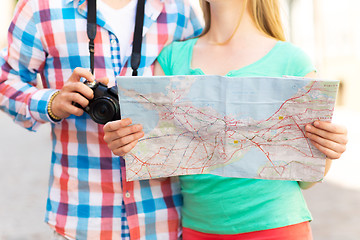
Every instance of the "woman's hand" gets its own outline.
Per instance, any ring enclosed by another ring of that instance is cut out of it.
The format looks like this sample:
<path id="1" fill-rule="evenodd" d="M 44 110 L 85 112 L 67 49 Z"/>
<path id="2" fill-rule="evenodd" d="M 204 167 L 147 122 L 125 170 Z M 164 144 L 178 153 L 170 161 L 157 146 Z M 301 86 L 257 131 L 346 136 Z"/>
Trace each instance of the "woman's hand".
<path id="1" fill-rule="evenodd" d="M 109 148 L 115 155 L 119 156 L 123 156 L 133 149 L 136 145 L 139 139 L 143 137 L 144 133 L 142 130 L 142 125 L 138 124 L 131 125 L 133 121 L 129 118 L 120 120 L 109 122 L 103 128 L 105 133 L 104 140 L 107 144 Z"/>
<path id="2" fill-rule="evenodd" d="M 341 157 L 342 153 L 344 153 L 346 149 L 346 145 L 348 141 L 347 134 L 347 129 L 343 126 L 331 123 L 332 122 L 318 121 L 314 121 L 313 125 L 309 124 L 305 126 L 306 136 L 310 139 L 312 143 L 318 150 L 326 155 L 330 159 L 337 159 Z"/>
<path id="3" fill-rule="evenodd" d="M 73 105 L 73 103 L 77 103 L 84 108 L 89 104 L 89 99 L 93 99 L 93 90 L 81 82 L 79 81 L 82 77 L 91 82 L 95 80 L 93 75 L 86 69 L 82 68 L 76 68 L 73 72 L 69 79 L 65 83 L 60 92 L 54 99 L 51 106 L 51 111 L 55 116 L 63 119 L 68 117 L 71 115 L 81 116 L 84 111 L 80 108 Z M 109 78 L 102 78 L 96 80 L 107 85 Z"/>
<path id="4" fill-rule="evenodd" d="M 305 127 L 305 134 L 311 141 L 314 146 L 321 152 L 325 154 L 327 158 L 326 160 L 324 176 L 326 175 L 330 168 L 332 161 L 330 160 L 340 158 L 342 154 L 346 149 L 346 145 L 348 141 L 347 136 L 347 129 L 343 126 L 334 124 L 329 122 L 320 121 L 316 121 L 312 124 L 307 124 Z M 301 189 L 307 189 L 311 187 L 317 183 L 314 182 L 298 182 Z"/>

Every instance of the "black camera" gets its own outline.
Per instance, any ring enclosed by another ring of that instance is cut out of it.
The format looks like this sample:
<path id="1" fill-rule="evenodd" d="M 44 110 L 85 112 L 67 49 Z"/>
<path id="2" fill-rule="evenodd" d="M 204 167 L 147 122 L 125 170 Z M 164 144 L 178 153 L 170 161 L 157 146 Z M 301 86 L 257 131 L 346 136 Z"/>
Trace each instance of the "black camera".
<path id="1" fill-rule="evenodd" d="M 120 108 L 117 91 L 117 87 L 116 86 L 109 88 L 105 85 L 99 82 L 94 81 L 94 82 L 85 81 L 84 84 L 91 88 L 94 93 L 93 99 L 89 99 L 89 103 L 87 107 L 83 108 L 77 103 L 73 104 L 78 107 L 83 109 L 87 113 L 88 113 L 93 120 L 99 124 L 105 124 L 110 121 L 120 120 L 121 118 L 120 112 Z"/>

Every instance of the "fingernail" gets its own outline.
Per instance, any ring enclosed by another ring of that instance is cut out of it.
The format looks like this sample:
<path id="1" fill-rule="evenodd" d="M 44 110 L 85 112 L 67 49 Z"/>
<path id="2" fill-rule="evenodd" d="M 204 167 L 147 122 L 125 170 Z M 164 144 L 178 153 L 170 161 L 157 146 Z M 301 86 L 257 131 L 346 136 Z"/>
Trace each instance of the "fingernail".
<path id="1" fill-rule="evenodd" d="M 319 121 L 315 121 L 314 124 L 314 126 L 319 126 L 320 125 Z"/>
<path id="2" fill-rule="evenodd" d="M 305 130 L 307 130 L 307 131 L 311 129 L 311 127 L 308 123 L 308 125 L 306 125 Z"/>

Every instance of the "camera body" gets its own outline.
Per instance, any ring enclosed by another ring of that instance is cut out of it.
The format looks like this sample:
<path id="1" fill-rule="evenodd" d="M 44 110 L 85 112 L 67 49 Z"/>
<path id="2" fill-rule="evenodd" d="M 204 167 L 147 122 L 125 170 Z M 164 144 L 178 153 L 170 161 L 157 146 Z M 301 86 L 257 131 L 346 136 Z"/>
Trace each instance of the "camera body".
<path id="1" fill-rule="evenodd" d="M 109 88 L 105 85 L 99 82 L 92 82 L 86 81 L 83 83 L 93 90 L 94 95 L 93 99 L 89 99 L 89 103 L 87 107 L 83 108 L 76 103 L 76 106 L 82 108 L 85 112 L 89 114 L 94 121 L 99 124 L 105 124 L 110 121 L 120 120 L 121 119 L 119 102 L 117 90 L 116 86 Z"/>

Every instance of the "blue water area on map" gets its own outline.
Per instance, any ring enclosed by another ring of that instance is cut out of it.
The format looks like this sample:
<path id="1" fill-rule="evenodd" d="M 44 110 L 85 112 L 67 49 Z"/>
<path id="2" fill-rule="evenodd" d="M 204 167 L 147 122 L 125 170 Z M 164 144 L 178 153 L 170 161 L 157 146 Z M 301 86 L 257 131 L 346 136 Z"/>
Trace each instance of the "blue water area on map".
<path id="1" fill-rule="evenodd" d="M 121 115 L 122 119 L 131 117 L 133 125 L 134 124 L 142 124 L 144 133 L 148 133 L 154 129 L 157 125 L 159 121 L 159 116 L 157 112 L 156 111 L 147 109 L 140 104 L 136 103 L 134 98 L 126 97 L 122 96 L 122 102 L 120 99 L 120 105 Z"/>
<path id="2" fill-rule="evenodd" d="M 213 109 L 218 117 L 231 116 L 237 120 L 250 118 L 257 121 L 266 119 L 273 115 L 287 99 L 292 97 L 301 89 L 309 83 L 309 81 L 296 79 L 282 78 L 253 77 L 243 78 L 235 78 L 216 76 L 174 76 L 173 78 L 169 77 L 118 77 L 118 85 L 128 90 L 137 92 L 141 94 L 162 93 L 167 96 L 169 90 L 176 92 L 178 90 L 182 91 L 180 81 L 194 81 L 187 95 L 182 98 L 180 103 L 185 103 L 200 109 L 206 107 Z M 156 111 L 146 109 L 134 99 L 127 97 L 119 89 L 120 104 L 122 117 L 131 117 L 134 123 L 139 123 L 143 124 L 145 133 L 150 131 L 157 126 L 160 117 Z"/>
<path id="3" fill-rule="evenodd" d="M 224 176 L 229 177 L 233 177 L 242 176 L 246 178 L 256 178 L 258 177 L 258 173 L 259 167 L 266 165 L 269 161 L 265 155 L 261 150 L 257 148 L 253 148 L 244 155 L 241 159 L 234 162 L 221 168 L 216 169 L 212 171 L 211 170 L 211 174 Z"/>
<path id="4" fill-rule="evenodd" d="M 237 119 L 247 118 L 251 118 L 255 120 L 261 120 L 266 119 L 275 113 L 284 102 L 296 94 L 298 90 L 309 84 L 309 81 L 303 80 L 295 80 L 284 78 L 269 78 L 265 77 L 249 78 L 233 78 L 214 76 L 206 76 L 206 78 L 199 78 L 194 82 L 188 95 L 182 101 L 189 101 L 193 103 L 195 107 L 210 107 L 223 116 L 231 116 Z"/>

